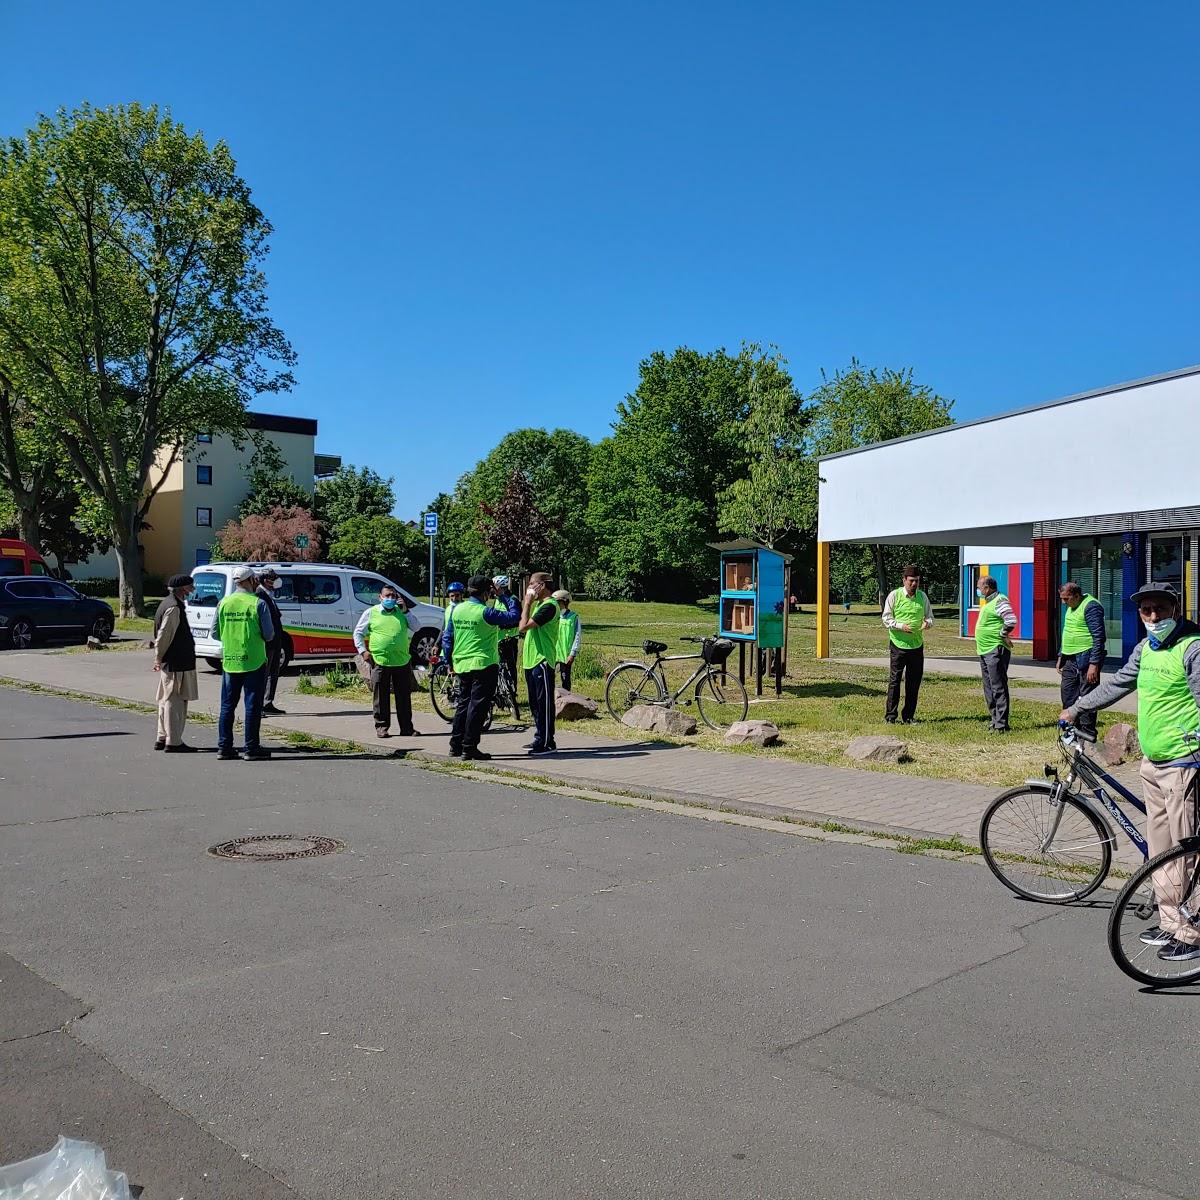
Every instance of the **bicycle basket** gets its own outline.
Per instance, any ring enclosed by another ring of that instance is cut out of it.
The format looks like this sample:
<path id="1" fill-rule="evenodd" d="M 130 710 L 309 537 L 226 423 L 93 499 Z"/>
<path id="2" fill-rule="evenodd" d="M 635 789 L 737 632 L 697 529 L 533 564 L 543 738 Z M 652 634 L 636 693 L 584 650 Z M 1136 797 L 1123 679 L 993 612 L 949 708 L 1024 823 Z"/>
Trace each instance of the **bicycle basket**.
<path id="1" fill-rule="evenodd" d="M 734 643 L 729 639 L 717 637 L 708 637 L 703 640 L 702 647 L 702 656 L 705 662 L 711 665 L 720 665 L 728 659 L 734 647 Z"/>

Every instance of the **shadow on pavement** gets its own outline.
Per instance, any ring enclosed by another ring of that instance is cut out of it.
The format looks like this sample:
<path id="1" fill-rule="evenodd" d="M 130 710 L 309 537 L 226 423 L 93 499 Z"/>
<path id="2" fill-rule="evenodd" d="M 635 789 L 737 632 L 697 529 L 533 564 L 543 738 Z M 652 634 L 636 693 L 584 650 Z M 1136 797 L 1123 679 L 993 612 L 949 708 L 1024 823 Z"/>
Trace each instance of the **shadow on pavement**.
<path id="1" fill-rule="evenodd" d="M 125 730 L 114 730 L 110 731 L 99 731 L 42 735 L 33 735 L 26 737 L 10 737 L 0 738 L 3 741 L 46 740 L 61 740 L 106 737 L 132 736 L 131 731 Z"/>

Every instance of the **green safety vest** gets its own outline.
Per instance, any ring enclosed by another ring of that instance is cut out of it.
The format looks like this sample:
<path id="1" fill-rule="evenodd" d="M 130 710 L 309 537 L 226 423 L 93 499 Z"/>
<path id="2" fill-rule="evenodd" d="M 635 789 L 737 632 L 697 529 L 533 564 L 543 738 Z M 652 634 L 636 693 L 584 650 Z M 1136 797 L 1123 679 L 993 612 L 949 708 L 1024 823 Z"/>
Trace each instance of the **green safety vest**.
<path id="1" fill-rule="evenodd" d="M 249 673 L 257 670 L 266 663 L 267 654 L 258 615 L 259 597 L 240 588 L 221 600 L 217 612 L 217 634 L 222 646 L 222 666 L 226 673 Z"/>
<path id="2" fill-rule="evenodd" d="M 579 619 L 577 614 L 569 609 L 565 614 L 560 611 L 556 648 L 557 662 L 564 662 L 570 656 L 571 648 L 575 639 Z"/>
<path id="3" fill-rule="evenodd" d="M 390 612 L 384 611 L 381 605 L 375 605 L 369 611 L 366 642 L 369 652 L 379 665 L 397 667 L 409 664 L 411 659 L 408 621 L 403 608 L 399 604 Z"/>
<path id="4" fill-rule="evenodd" d="M 1148 640 L 1142 645 L 1137 682 L 1138 704 L 1138 735 L 1144 755 L 1152 761 L 1165 762 L 1191 758 L 1194 747 L 1183 740 L 1183 733 L 1200 729 L 1200 713 L 1188 683 L 1183 664 L 1185 648 L 1200 637 L 1183 637 L 1168 649 L 1152 650 Z"/>
<path id="5" fill-rule="evenodd" d="M 499 629 L 499 637 L 501 641 L 513 638 L 519 637 L 519 629 L 515 626 L 510 629 Z M 501 599 L 497 597 L 491 601 L 491 607 L 503 613 L 507 613 L 507 607 Z"/>
<path id="6" fill-rule="evenodd" d="M 976 626 L 975 638 L 978 655 L 983 656 L 1001 645 L 1005 629 L 1004 624 L 996 609 L 996 602 L 1003 597 L 1001 593 L 997 593 L 982 604 Z"/>
<path id="7" fill-rule="evenodd" d="M 466 600 L 454 605 L 449 617 L 453 629 L 452 664 L 454 671 L 458 673 L 481 670 L 498 663 L 499 628 L 485 622 L 484 615 L 487 610 L 484 604 L 475 600 Z"/>
<path id="8" fill-rule="evenodd" d="M 533 626 L 526 630 L 523 651 L 523 666 L 526 670 L 534 668 L 544 661 L 552 667 L 558 663 L 558 632 L 560 621 L 557 602 L 548 599 L 537 607 L 536 612 L 542 612 L 548 604 L 554 609 L 554 616 L 542 626 Z"/>
<path id="9" fill-rule="evenodd" d="M 910 599 L 901 587 L 893 593 L 893 617 L 900 624 L 908 624 L 912 626 L 912 632 L 890 627 L 888 631 L 891 643 L 903 649 L 920 648 L 923 644 L 923 630 L 926 617 L 926 596 L 919 588 Z"/>
<path id="10" fill-rule="evenodd" d="M 1073 656 L 1092 649 L 1093 641 L 1085 620 L 1085 612 L 1089 604 L 1099 602 L 1089 594 L 1084 596 L 1082 602 L 1073 609 L 1067 608 L 1065 613 L 1061 645 L 1061 654 L 1068 656 Z"/>

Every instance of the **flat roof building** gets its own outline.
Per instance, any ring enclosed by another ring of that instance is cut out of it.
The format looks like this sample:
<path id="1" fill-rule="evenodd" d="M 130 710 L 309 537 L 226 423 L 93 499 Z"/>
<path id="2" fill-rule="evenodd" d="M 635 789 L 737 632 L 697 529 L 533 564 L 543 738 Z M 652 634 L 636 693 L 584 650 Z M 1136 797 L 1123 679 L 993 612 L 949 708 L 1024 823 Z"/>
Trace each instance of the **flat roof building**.
<path id="1" fill-rule="evenodd" d="M 1055 658 L 1061 624 L 1057 587 L 1073 578 L 1104 604 L 1109 624 L 1111 657 L 1125 658 L 1142 635 L 1136 611 L 1125 599 L 1147 578 L 1174 583 L 1184 598 L 1185 614 L 1197 620 L 1196 569 L 1200 528 L 1200 482 L 1194 433 L 1200 424 L 1200 366 L 1080 394 L 1037 406 L 827 456 L 819 461 L 818 574 L 820 595 L 827 595 L 829 543 L 847 542 L 1032 548 L 1032 639 L 1035 658 Z M 828 633 L 818 629 L 818 655 L 828 654 Z"/>

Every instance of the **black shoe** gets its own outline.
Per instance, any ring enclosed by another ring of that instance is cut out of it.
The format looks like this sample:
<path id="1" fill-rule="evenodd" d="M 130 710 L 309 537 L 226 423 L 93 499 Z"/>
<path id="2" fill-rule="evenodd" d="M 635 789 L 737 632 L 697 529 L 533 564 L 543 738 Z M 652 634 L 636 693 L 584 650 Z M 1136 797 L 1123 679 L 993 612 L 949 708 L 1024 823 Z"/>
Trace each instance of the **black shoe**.
<path id="1" fill-rule="evenodd" d="M 897 723 L 897 718 L 894 716 L 885 716 L 885 722 L 891 724 Z"/>
<path id="2" fill-rule="evenodd" d="M 246 751 L 242 754 L 242 758 L 246 761 L 263 761 L 271 759 L 272 755 L 271 751 L 262 748 L 251 751 Z"/>
<path id="3" fill-rule="evenodd" d="M 481 751 L 477 749 L 465 749 L 462 754 L 463 760 L 473 760 L 484 761 L 489 760 L 493 757 L 490 753 Z"/>
<path id="4" fill-rule="evenodd" d="M 916 719 L 912 717 L 907 718 L 902 718 L 901 723 L 905 725 L 912 725 L 916 723 Z"/>
<path id="5" fill-rule="evenodd" d="M 165 740 L 155 740 L 154 747 L 154 751 L 163 751 L 166 745 Z"/>
<path id="6" fill-rule="evenodd" d="M 219 750 L 217 756 L 219 760 L 227 761 L 239 759 L 240 756 L 234 750 Z"/>
<path id="7" fill-rule="evenodd" d="M 280 709 L 272 703 L 264 705 L 262 711 L 264 715 L 286 715 L 285 710 Z"/>
<path id="8" fill-rule="evenodd" d="M 553 746 L 549 746 L 539 749 L 532 749 L 528 751 L 528 756 L 534 757 L 541 756 L 545 756 L 557 753 L 557 747 Z"/>
<path id="9" fill-rule="evenodd" d="M 182 742 L 177 745 L 166 745 L 163 749 L 168 753 L 192 753 L 196 752 L 196 748 Z"/>
<path id="10" fill-rule="evenodd" d="M 1139 941 L 1149 946 L 1167 946 L 1174 940 L 1173 935 L 1158 926 L 1154 926 L 1147 929 L 1139 935 Z"/>
<path id="11" fill-rule="evenodd" d="M 994 734 L 1008 734 L 1010 731 L 1009 727 L 996 727 L 989 727 L 989 733 Z"/>
<path id="12" fill-rule="evenodd" d="M 1164 961 L 1185 961 L 1200 958 L 1200 946 L 1173 938 L 1158 951 L 1157 957 Z"/>

